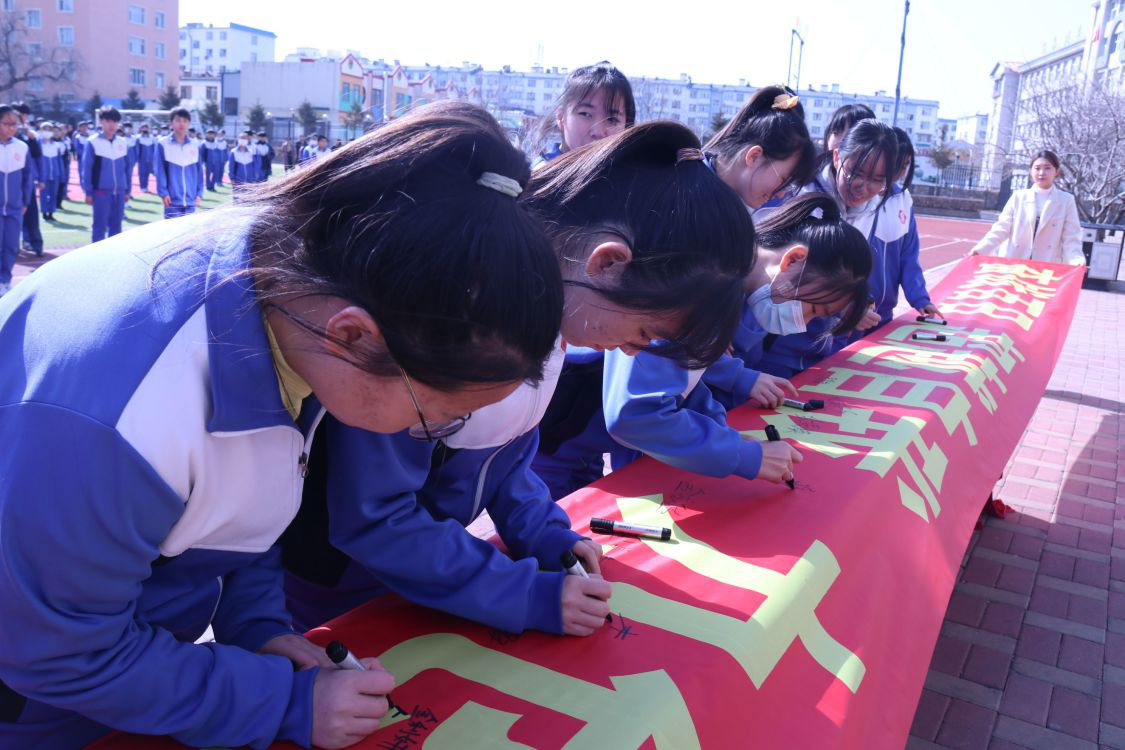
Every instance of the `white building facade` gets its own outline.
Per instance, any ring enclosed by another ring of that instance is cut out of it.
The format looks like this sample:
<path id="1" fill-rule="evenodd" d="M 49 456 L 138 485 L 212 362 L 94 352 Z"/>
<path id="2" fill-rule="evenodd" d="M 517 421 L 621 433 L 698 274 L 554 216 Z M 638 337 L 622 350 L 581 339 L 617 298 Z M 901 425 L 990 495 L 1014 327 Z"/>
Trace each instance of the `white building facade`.
<path id="1" fill-rule="evenodd" d="M 225 27 L 218 27 L 196 23 L 190 23 L 180 28 L 179 39 L 179 62 L 182 73 L 189 75 L 219 75 L 224 72 L 239 70 L 243 62 L 273 62 L 275 58 L 275 48 L 276 36 L 273 32 L 233 23 Z"/>

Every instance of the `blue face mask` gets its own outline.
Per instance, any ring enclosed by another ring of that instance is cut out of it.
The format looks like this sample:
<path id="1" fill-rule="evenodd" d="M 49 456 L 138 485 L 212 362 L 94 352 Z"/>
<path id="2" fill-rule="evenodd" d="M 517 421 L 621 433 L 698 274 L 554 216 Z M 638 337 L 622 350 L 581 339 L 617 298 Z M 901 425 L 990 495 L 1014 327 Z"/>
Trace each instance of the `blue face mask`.
<path id="1" fill-rule="evenodd" d="M 787 335 L 806 332 L 807 327 L 802 304 L 799 299 L 791 299 L 781 303 L 774 303 L 772 299 L 772 290 L 773 280 L 758 289 L 749 297 L 749 303 L 756 320 L 769 333 L 779 335 Z M 795 287 L 794 294 L 799 286 L 804 266 L 802 265 L 801 274 Z"/>

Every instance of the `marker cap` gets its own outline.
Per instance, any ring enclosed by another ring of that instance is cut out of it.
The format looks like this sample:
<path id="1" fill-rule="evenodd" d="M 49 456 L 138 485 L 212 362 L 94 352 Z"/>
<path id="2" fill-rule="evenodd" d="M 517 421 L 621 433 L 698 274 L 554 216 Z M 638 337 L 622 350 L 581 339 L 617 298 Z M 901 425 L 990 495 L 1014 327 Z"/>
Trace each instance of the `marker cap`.
<path id="1" fill-rule="evenodd" d="M 604 534 L 612 534 L 614 524 L 611 520 L 599 518 L 592 518 L 590 522 L 591 531 Z"/>

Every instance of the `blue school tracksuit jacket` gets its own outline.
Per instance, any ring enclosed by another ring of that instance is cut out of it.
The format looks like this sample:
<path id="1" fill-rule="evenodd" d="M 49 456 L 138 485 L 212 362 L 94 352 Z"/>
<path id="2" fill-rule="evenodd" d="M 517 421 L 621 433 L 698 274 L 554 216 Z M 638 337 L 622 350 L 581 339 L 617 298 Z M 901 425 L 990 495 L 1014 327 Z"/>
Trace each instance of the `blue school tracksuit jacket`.
<path id="1" fill-rule="evenodd" d="M 43 182 L 45 187 L 40 191 L 40 210 L 44 213 L 53 213 L 56 208 L 56 201 L 58 193 L 58 184 L 63 176 L 63 155 L 65 148 L 64 143 L 53 140 L 44 140 L 41 144 L 41 154 L 38 171 L 38 181 Z"/>
<path id="2" fill-rule="evenodd" d="M 320 409 L 311 396 L 297 425 L 282 404 L 276 371 L 254 292 L 240 272 L 248 267 L 247 226 L 209 235 L 202 219 L 179 222 L 155 223 L 49 263 L 0 300 L 0 347 L 11 354 L 0 361 L 0 559 L 0 749 L 9 750 L 76 748 L 113 729 L 171 736 L 189 745 L 264 748 L 278 738 L 309 744 L 314 670 L 295 672 L 286 658 L 254 654 L 268 639 L 292 631 L 284 606 L 277 539 L 298 510 L 304 460 Z M 160 261 L 171 245 L 201 235 L 207 239 Z M 210 624 L 218 643 L 195 645 Z"/>
<path id="3" fill-rule="evenodd" d="M 898 291 L 901 286 L 908 302 L 913 308 L 919 308 L 931 303 L 919 260 L 920 245 L 911 194 L 895 184 L 892 194 L 881 210 L 871 243 L 873 254 L 873 269 L 869 278 L 870 292 L 875 299 L 876 309 L 881 319 L 880 325 L 889 322 L 898 303 Z"/>
<path id="4" fill-rule="evenodd" d="M 89 139 L 81 167 L 81 182 L 84 192 L 93 198 L 92 242 L 97 242 L 105 237 L 120 234 L 126 198 L 131 192 L 131 152 L 126 137 L 117 134 L 112 141 L 100 133 Z"/>
<path id="5" fill-rule="evenodd" d="M 171 205 L 163 210 L 166 218 L 193 213 L 195 209 L 195 200 L 203 196 L 204 186 L 203 164 L 204 152 L 197 141 L 186 137 L 183 143 L 178 143 L 172 135 L 160 138 L 155 147 L 155 155 L 154 168 L 156 172 L 158 194 L 162 197 L 171 197 Z"/>
<path id="6" fill-rule="evenodd" d="M 24 220 L 23 208 L 34 200 L 34 185 L 35 169 L 31 159 L 28 146 L 25 142 L 13 137 L 6 143 L 0 143 L 0 283 L 11 283 L 12 270 L 20 251 L 20 237 Z"/>
<path id="7" fill-rule="evenodd" d="M 580 539 L 563 510 L 552 501 L 544 485 L 529 467 L 539 445 L 536 426 L 549 400 L 563 360 L 558 350 L 540 387 L 521 386 L 510 398 L 475 412 L 462 430 L 436 446 L 403 433 L 382 435 L 344 426 L 328 417 L 313 455 L 302 510 L 282 541 L 289 607 L 299 624 L 314 627 L 388 589 L 414 602 L 511 632 L 533 629 L 562 633 L 560 556 Z M 512 557 L 464 530 L 486 509 Z"/>
<path id="8" fill-rule="evenodd" d="M 544 441 L 533 467 L 547 484 L 556 500 L 600 478 L 604 470 L 602 455 L 610 452 L 614 470 L 645 453 L 669 465 L 712 476 L 737 475 L 754 479 L 760 468 L 762 456 L 760 444 L 742 439 L 737 431 L 727 426 L 725 402 L 732 406 L 746 402 L 759 374 L 739 358 L 726 355 L 705 369 L 687 370 L 668 358 L 645 352 L 630 357 L 617 350 L 607 352 L 599 359 L 588 350 L 576 349 L 569 357 L 559 387 L 560 401 L 552 403 L 543 427 Z"/>
<path id="9" fill-rule="evenodd" d="M 232 186 L 258 181 L 257 160 L 255 152 L 247 147 L 244 151 L 241 147 L 237 147 L 230 152 L 228 159 L 228 172 Z"/>

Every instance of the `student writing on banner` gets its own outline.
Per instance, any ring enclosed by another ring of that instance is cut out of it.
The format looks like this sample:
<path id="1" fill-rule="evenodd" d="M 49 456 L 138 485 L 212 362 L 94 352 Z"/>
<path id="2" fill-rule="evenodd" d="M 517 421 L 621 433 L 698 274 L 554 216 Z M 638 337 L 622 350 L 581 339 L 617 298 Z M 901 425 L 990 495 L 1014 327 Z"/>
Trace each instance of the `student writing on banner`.
<path id="1" fill-rule="evenodd" d="M 265 748 L 277 739 L 326 748 L 344 747 L 375 730 L 394 678 L 370 659 L 366 671 L 341 671 L 315 646 L 294 632 L 284 606 L 277 540 L 298 509 L 311 444 L 325 411 L 355 428 L 393 434 L 413 425 L 435 432 L 526 384 L 540 381 L 560 328 L 564 297 L 558 262 L 538 219 L 514 199 L 529 177 L 527 162 L 486 112 L 462 105 L 418 110 L 289 177 L 248 193 L 239 207 L 152 225 L 54 260 L 0 300 L 0 346 L 18 353 L 0 365 L 0 436 L 9 447 L 0 457 L 0 514 L 5 532 L 0 545 L 0 641 L 0 749 L 79 747 L 114 729 L 171 736 L 190 745 Z M 210 624 L 217 641 L 195 644 Z"/>

